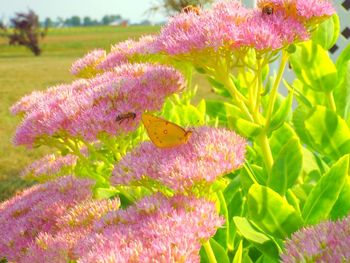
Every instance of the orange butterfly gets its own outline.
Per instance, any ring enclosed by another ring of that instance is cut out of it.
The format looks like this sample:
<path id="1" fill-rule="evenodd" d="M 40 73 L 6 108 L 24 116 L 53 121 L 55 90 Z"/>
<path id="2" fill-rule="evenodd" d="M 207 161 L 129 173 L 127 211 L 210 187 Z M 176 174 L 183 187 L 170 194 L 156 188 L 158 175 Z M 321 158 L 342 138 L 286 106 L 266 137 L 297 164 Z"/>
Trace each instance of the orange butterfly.
<path id="1" fill-rule="evenodd" d="M 147 113 L 142 113 L 142 121 L 147 131 L 148 135 L 151 140 L 157 147 L 162 148 L 168 148 L 178 146 L 187 143 L 192 134 L 192 131 L 186 131 L 181 127 L 175 124 L 163 119 Z"/>

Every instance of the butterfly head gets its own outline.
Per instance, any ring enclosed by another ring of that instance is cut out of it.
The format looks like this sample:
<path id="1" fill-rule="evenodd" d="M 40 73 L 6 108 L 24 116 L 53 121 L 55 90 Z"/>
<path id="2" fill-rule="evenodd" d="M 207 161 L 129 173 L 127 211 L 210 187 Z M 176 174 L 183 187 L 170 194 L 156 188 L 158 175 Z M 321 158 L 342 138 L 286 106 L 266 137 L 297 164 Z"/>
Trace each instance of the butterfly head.
<path id="1" fill-rule="evenodd" d="M 190 130 L 186 131 L 186 132 L 184 136 L 184 140 L 186 144 L 190 138 L 191 137 L 193 132 Z"/>

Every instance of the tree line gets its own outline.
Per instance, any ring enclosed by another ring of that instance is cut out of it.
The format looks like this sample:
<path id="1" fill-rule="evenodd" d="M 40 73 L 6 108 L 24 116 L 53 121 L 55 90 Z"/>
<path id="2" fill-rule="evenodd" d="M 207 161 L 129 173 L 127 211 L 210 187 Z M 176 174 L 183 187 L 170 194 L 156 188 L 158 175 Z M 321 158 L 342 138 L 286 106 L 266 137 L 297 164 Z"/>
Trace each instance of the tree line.
<path id="1" fill-rule="evenodd" d="M 58 17 L 58 18 L 54 20 L 48 17 L 42 23 L 41 21 L 42 26 L 47 27 L 64 27 L 85 26 L 90 26 L 105 25 L 109 25 L 113 23 L 121 23 L 127 19 L 123 19 L 121 15 L 117 14 L 115 15 L 107 15 L 103 16 L 100 20 L 92 18 L 89 16 L 80 17 L 76 15 L 66 18 Z"/>

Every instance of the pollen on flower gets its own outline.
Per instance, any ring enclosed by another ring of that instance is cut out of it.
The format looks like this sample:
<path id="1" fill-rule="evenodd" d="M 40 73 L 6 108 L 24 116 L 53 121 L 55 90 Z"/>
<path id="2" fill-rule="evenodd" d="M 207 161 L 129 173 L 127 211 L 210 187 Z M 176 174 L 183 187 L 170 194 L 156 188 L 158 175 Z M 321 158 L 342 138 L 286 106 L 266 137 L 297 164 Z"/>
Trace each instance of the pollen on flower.
<path id="1" fill-rule="evenodd" d="M 187 143 L 174 148 L 162 149 L 156 147 L 153 143 L 147 142 L 142 143 L 140 146 L 125 156 L 115 166 L 111 180 L 112 184 L 130 184 L 133 182 L 141 180 L 145 176 L 160 182 L 176 191 L 185 191 L 196 185 L 204 182 L 209 184 L 215 181 L 219 177 L 224 175 L 238 168 L 243 164 L 245 151 L 246 141 L 242 138 L 233 132 L 225 129 L 218 129 L 206 127 L 201 127 L 194 130 L 191 137 Z"/>

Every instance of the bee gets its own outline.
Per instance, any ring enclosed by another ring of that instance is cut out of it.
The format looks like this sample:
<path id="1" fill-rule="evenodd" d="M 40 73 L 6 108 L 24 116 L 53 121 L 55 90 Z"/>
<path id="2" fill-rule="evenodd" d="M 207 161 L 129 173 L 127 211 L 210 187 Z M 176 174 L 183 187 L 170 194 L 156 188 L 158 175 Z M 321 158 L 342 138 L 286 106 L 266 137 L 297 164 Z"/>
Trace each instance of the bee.
<path id="1" fill-rule="evenodd" d="M 274 12 L 274 6 L 270 3 L 265 3 L 262 7 L 262 13 L 268 15 L 272 15 Z"/>
<path id="2" fill-rule="evenodd" d="M 182 13 L 183 12 L 188 14 L 189 13 L 195 13 L 196 15 L 200 15 L 201 11 L 200 8 L 192 5 L 189 5 L 185 7 L 182 9 Z"/>
<path id="3" fill-rule="evenodd" d="M 130 119 L 134 120 L 136 117 L 136 113 L 132 112 L 128 112 L 124 113 L 117 115 L 115 120 L 120 124 L 125 120 L 130 120 Z"/>

